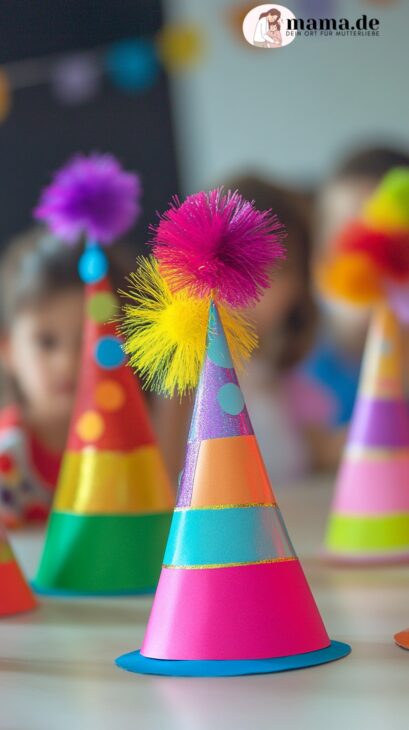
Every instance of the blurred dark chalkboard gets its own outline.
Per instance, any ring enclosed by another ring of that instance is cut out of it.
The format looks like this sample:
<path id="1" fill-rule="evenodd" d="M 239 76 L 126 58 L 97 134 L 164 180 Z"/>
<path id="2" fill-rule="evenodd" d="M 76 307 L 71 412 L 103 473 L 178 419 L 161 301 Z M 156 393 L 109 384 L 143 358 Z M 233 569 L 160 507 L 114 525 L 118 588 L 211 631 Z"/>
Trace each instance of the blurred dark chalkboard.
<path id="1" fill-rule="evenodd" d="M 163 72 L 157 83 L 149 90 L 140 94 L 127 93 L 114 88 L 105 77 L 100 91 L 95 99 L 77 106 L 66 106 L 55 98 L 49 84 L 19 89 L 14 92 L 12 112 L 0 126 L 0 243 L 3 247 L 9 237 L 30 224 L 31 211 L 37 200 L 41 187 L 49 181 L 50 174 L 75 152 L 108 151 L 117 155 L 125 167 L 140 172 L 144 189 L 143 216 L 136 229 L 136 239 L 140 245 L 146 238 L 147 224 L 155 220 L 155 211 L 164 209 L 172 195 L 178 192 L 178 181 L 167 78 Z M 124 38 L 155 34 L 162 24 L 161 2 L 154 0 L 0 0 L 0 63 L 60 52 L 67 52 L 90 48 Z"/>
<path id="2" fill-rule="evenodd" d="M 12 60 L 77 49 L 84 49 L 89 47 L 108 43 L 122 37 L 152 34 L 160 27 L 162 20 L 161 4 L 156 0 L 0 0 L 0 63 Z"/>

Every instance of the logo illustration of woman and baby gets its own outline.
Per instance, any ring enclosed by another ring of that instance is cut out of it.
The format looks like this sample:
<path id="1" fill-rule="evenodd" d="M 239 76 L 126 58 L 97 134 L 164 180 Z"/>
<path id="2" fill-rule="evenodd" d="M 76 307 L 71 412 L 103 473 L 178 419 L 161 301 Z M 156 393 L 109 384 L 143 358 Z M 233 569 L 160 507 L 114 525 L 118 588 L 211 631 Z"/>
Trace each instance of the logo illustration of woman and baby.
<path id="1" fill-rule="evenodd" d="M 265 12 L 261 13 L 255 28 L 253 42 L 254 46 L 266 48 L 276 48 L 281 47 L 282 43 L 281 29 L 281 25 L 280 21 L 281 17 L 281 11 L 276 8 L 272 7 Z"/>

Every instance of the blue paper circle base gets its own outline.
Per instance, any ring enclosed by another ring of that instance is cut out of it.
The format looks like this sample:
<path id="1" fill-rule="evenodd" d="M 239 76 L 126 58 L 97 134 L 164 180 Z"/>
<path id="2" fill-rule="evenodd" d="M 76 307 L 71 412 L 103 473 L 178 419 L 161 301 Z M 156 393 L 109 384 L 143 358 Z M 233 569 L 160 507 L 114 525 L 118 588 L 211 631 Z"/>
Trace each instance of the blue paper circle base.
<path id="1" fill-rule="evenodd" d="M 340 659 L 348 655 L 351 651 L 351 647 L 344 643 L 333 641 L 327 648 L 313 652 L 284 657 L 254 660 L 162 660 L 149 658 L 141 655 L 140 651 L 136 651 L 122 655 L 115 660 L 116 665 L 128 671 L 143 674 L 174 676 L 216 677 L 274 673 L 311 667 Z"/>

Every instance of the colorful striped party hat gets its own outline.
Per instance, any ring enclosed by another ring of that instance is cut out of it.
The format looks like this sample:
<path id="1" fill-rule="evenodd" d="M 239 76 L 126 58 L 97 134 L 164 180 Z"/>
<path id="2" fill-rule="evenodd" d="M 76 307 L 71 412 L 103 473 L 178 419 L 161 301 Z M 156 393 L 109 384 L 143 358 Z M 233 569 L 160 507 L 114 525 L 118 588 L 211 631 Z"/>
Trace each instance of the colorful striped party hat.
<path id="1" fill-rule="evenodd" d="M 403 391 L 403 366 L 402 359 L 403 337 L 402 327 L 391 310 L 385 305 L 381 305 L 374 313 L 366 347 L 356 404 L 340 471 L 338 477 L 326 538 L 326 549 L 330 555 L 341 560 L 366 562 L 409 560 L 409 413 Z"/>
<path id="2" fill-rule="evenodd" d="M 10 546 L 7 537 L 4 527 L 0 523 L 0 617 L 16 614 L 22 612 L 29 611 L 36 607 L 36 601 L 22 573 Z"/>
<path id="3" fill-rule="evenodd" d="M 409 560 L 409 413 L 404 393 L 403 350 L 403 324 L 409 321 L 409 220 L 407 205 L 409 198 L 409 169 L 401 168 L 388 174 L 365 206 L 360 219 L 348 224 L 335 242 L 335 255 L 321 270 L 321 282 L 329 295 L 373 308 L 372 321 L 368 336 L 357 397 L 346 446 L 338 476 L 335 495 L 325 540 L 325 551 L 329 557 L 341 562 L 396 562 Z"/>
<path id="4" fill-rule="evenodd" d="M 153 433 L 138 382 L 127 365 L 121 339 L 112 320 L 117 312 L 117 297 L 113 294 L 109 278 L 109 259 L 97 243 L 89 242 L 80 260 L 79 273 L 85 287 L 85 324 L 80 374 L 71 426 L 41 560 L 35 580 L 35 587 L 39 592 L 73 594 L 116 594 L 152 591 L 157 584 L 174 502 L 173 492 Z M 96 189 L 94 205 L 104 202 L 103 217 L 106 211 L 117 224 L 114 214 L 115 193 L 111 174 L 110 186 L 97 186 L 96 182 L 106 171 L 107 157 L 78 159 L 68 166 L 81 167 L 74 177 L 74 188 L 81 181 L 81 216 L 92 207 L 84 195 L 84 183 L 90 175 Z M 40 210 L 41 216 L 50 222 L 53 196 L 60 203 L 70 197 L 60 181 L 58 192 L 48 190 Z M 132 185 L 127 200 L 126 191 L 121 190 L 120 205 L 129 207 L 134 202 L 135 191 Z M 114 234 L 114 225 L 104 220 L 104 227 L 98 231 L 101 239 L 107 241 L 107 230 Z M 115 162 L 113 180 L 132 177 L 120 170 Z M 97 233 L 94 214 L 94 229 L 88 220 L 85 230 Z M 56 233 L 63 234 L 57 225 Z"/>
<path id="5" fill-rule="evenodd" d="M 124 655 L 116 660 L 117 665 L 129 671 L 152 674 L 215 676 L 273 672 L 304 667 L 331 661 L 347 654 L 351 650 L 346 645 L 330 641 L 287 531 L 268 478 L 238 381 L 223 322 L 226 316 L 222 306 L 213 301 L 207 305 L 208 319 L 202 364 L 188 440 L 186 456 L 159 582 L 141 650 Z M 240 199 L 236 204 L 239 208 L 247 204 Z"/>

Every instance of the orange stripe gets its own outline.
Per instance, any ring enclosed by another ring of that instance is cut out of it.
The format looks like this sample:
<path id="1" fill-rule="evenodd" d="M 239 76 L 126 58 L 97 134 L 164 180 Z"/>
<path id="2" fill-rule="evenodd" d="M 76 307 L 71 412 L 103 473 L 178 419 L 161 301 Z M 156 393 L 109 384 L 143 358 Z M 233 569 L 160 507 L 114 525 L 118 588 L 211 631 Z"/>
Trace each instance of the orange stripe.
<path id="1" fill-rule="evenodd" d="M 252 435 L 205 440 L 201 443 L 195 472 L 192 496 L 191 507 L 208 507 L 218 505 L 248 505 L 252 504 L 275 505 L 276 502 L 259 449 L 256 438 Z"/>

